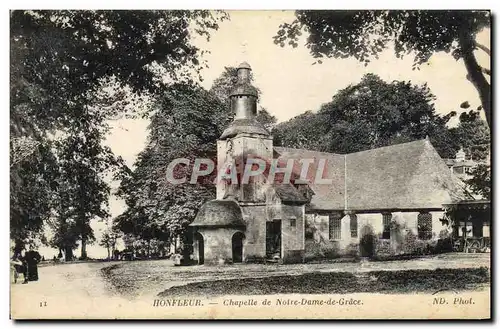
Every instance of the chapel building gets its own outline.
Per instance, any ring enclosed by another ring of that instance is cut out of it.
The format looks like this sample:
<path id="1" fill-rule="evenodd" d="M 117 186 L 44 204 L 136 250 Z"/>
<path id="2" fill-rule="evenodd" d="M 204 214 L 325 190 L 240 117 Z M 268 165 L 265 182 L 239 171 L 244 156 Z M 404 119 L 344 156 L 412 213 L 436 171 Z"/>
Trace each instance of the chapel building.
<path id="1" fill-rule="evenodd" d="M 444 205 L 471 199 L 464 190 L 463 183 L 453 174 L 427 139 L 348 154 L 337 154 L 273 146 L 273 138 L 263 125 L 256 120 L 258 92 L 250 83 L 250 66 L 243 62 L 238 68 L 238 80 L 230 96 L 234 119 L 217 141 L 217 168 L 228 167 L 239 173 L 237 183 L 220 180 L 217 184 L 216 199 L 209 201 L 202 206 L 192 224 L 194 259 L 199 264 L 216 264 L 270 261 L 289 263 L 303 262 L 307 259 L 335 257 L 342 255 L 372 256 L 376 254 L 394 254 L 409 253 L 426 242 L 438 240 L 450 232 L 449 223 L 445 221 Z M 308 172 L 309 182 L 296 182 L 301 172 L 300 166 L 293 169 L 294 176 L 289 183 L 283 183 L 280 178 L 268 181 L 265 174 L 253 178 L 246 184 L 241 184 L 241 167 L 249 158 L 276 159 L 285 165 L 292 158 L 296 164 L 302 159 L 313 159 Z M 317 184 L 314 178 L 319 168 L 324 178 L 331 180 L 332 184 Z"/>

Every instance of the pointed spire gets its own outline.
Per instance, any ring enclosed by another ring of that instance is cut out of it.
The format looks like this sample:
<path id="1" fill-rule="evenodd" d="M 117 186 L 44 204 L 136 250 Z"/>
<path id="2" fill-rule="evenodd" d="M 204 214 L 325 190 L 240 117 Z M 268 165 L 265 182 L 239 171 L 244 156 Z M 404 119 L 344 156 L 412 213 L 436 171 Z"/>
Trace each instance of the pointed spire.
<path id="1" fill-rule="evenodd" d="M 257 89 L 252 85 L 250 80 L 251 68 L 249 64 L 243 61 L 237 68 L 237 81 L 235 86 L 230 95 L 232 108 L 235 114 L 235 119 L 250 119 L 256 116 L 257 112 L 257 108 L 256 106 L 258 95 Z"/>
<path id="2" fill-rule="evenodd" d="M 230 94 L 231 108 L 235 115 L 232 123 L 223 133 L 220 138 L 221 139 L 232 137 L 240 133 L 245 133 L 265 136 L 269 136 L 269 132 L 256 120 L 257 110 L 258 91 L 251 83 L 251 66 L 246 62 L 242 62 L 237 68 L 237 81 L 233 89 Z"/>
<path id="3" fill-rule="evenodd" d="M 252 96 L 256 98 L 258 97 L 257 89 L 251 84 L 250 77 L 252 71 L 251 66 L 246 62 L 242 62 L 237 68 L 237 82 L 235 86 L 230 95 L 231 96 Z"/>
<path id="4" fill-rule="evenodd" d="M 251 66 L 246 62 L 242 62 L 238 67 L 238 69 L 246 69 L 251 70 Z"/>

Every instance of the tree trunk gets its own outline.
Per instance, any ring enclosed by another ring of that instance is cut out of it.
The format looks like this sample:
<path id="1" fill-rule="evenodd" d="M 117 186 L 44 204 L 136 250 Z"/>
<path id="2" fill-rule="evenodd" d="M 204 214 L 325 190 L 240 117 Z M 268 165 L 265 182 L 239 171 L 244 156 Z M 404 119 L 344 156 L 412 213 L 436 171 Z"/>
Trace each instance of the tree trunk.
<path id="1" fill-rule="evenodd" d="M 165 243 L 161 243 L 159 246 L 159 256 L 160 258 L 164 258 L 165 256 Z"/>
<path id="2" fill-rule="evenodd" d="M 106 249 L 107 249 L 107 258 L 109 261 L 110 257 L 110 248 L 108 245 Z"/>
<path id="3" fill-rule="evenodd" d="M 460 35 L 459 42 L 465 66 L 467 70 L 469 79 L 478 91 L 479 95 L 489 128 L 491 128 L 491 89 L 490 85 L 484 76 L 480 67 L 474 54 L 475 44 L 471 34 L 464 31 Z"/>
<path id="4" fill-rule="evenodd" d="M 86 243 L 86 239 L 84 238 L 82 238 L 81 243 L 81 259 L 83 260 L 87 259 Z"/>
<path id="5" fill-rule="evenodd" d="M 68 261 L 72 261 L 73 259 L 73 251 L 71 247 L 66 247 L 65 250 L 65 260 Z"/>

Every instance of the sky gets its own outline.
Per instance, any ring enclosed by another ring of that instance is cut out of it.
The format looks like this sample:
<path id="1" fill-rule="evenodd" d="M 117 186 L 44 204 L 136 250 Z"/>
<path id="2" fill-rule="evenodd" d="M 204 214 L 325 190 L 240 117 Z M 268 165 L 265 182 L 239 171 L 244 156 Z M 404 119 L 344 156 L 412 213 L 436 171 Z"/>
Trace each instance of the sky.
<path id="1" fill-rule="evenodd" d="M 420 70 L 412 70 L 413 56 L 407 56 L 403 59 L 397 59 L 392 49 L 385 50 L 378 59 L 365 66 L 353 59 L 325 59 L 322 64 L 312 65 L 314 60 L 305 46 L 294 48 L 288 47 L 282 48 L 274 44 L 272 39 L 282 22 L 291 22 L 294 18 L 293 11 L 229 11 L 230 21 L 221 22 L 219 30 L 211 34 L 210 43 L 200 38 L 195 38 L 194 42 L 199 48 L 211 51 L 204 58 L 210 68 L 202 70 L 203 86 L 208 89 L 212 83 L 223 71 L 225 66 L 236 66 L 244 60 L 251 65 L 255 80 L 254 84 L 262 91 L 260 98 L 261 105 L 282 122 L 306 111 L 317 111 L 323 103 L 329 102 L 335 93 L 351 84 L 359 82 L 364 74 L 373 73 L 387 81 L 400 80 L 410 81 L 415 84 L 427 84 L 431 91 L 436 97 L 435 106 L 438 113 L 446 114 L 453 110 L 460 111 L 459 104 L 468 100 L 473 109 L 481 104 L 475 87 L 466 79 L 466 70 L 462 61 L 456 61 L 450 54 L 440 53 L 433 55 L 428 64 L 421 66 Z M 116 154 L 122 156 L 129 166 L 133 165 L 137 155 L 145 147 L 148 121 L 137 119 L 122 119 L 113 123 L 113 128 L 106 142 Z M 113 216 L 121 214 L 124 209 L 124 202 L 113 197 L 110 201 L 110 210 Z M 106 250 L 96 244 L 88 247 L 89 257 L 102 257 L 106 255 Z M 478 35 L 477 41 L 490 48 L 490 40 L 489 29 Z M 489 57 L 481 51 L 476 52 L 479 63 L 489 68 Z M 95 223 L 93 226 L 98 240 L 105 227 L 105 223 Z M 51 258 L 54 251 L 46 249 L 41 251 Z"/>

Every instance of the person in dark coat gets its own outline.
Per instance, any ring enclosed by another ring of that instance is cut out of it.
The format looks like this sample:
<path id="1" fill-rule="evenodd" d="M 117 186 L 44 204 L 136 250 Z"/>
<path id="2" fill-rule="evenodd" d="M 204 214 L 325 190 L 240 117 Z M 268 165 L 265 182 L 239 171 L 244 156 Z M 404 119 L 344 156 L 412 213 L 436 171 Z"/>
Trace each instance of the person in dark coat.
<path id="1" fill-rule="evenodd" d="M 41 255 L 31 247 L 30 246 L 30 250 L 25 253 L 24 260 L 27 270 L 27 275 L 28 281 L 38 281 L 38 264 L 41 260 Z"/>

